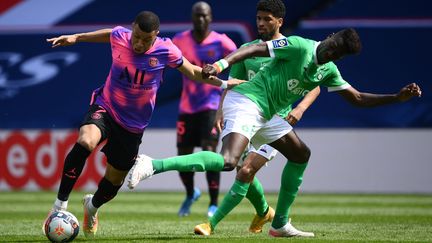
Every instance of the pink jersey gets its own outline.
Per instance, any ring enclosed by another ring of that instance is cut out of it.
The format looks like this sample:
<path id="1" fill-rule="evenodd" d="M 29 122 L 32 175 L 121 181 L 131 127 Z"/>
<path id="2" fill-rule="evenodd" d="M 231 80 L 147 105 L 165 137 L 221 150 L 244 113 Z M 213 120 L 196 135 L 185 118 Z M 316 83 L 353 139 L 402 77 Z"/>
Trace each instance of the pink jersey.
<path id="1" fill-rule="evenodd" d="M 163 38 L 157 37 L 153 45 L 149 50 L 142 54 L 136 54 L 133 50 L 131 43 L 131 37 L 132 31 L 123 27 L 119 26 L 113 29 L 110 39 L 112 52 L 112 65 L 108 76 L 104 85 L 98 89 L 94 91 L 94 99 L 91 101 L 105 108 L 115 121 L 128 131 L 141 134 L 148 125 L 154 109 L 157 91 L 161 84 L 163 72 L 166 66 L 176 68 L 182 65 L 183 60 L 181 51 L 175 46 L 169 38 Z"/>
<path id="2" fill-rule="evenodd" d="M 191 30 L 176 34 L 173 38 L 173 42 L 182 52 L 185 57 L 193 64 L 202 67 L 206 64 L 210 64 L 215 62 L 237 49 L 235 43 L 224 34 L 220 34 L 214 31 L 211 32 L 207 38 L 202 41 L 202 43 L 197 43 L 193 38 Z M 179 114 L 189 114 L 207 110 L 217 110 L 219 103 L 221 92 L 221 88 L 207 84 L 197 82 L 189 79 L 183 75 L 183 86 L 179 109 Z"/>

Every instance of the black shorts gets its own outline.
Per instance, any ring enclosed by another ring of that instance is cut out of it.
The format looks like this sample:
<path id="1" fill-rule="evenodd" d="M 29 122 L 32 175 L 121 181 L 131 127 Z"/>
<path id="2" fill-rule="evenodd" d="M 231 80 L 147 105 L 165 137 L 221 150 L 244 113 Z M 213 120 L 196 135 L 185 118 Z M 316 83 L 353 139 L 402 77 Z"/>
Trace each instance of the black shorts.
<path id="1" fill-rule="evenodd" d="M 94 124 L 100 129 L 102 136 L 100 143 L 106 139 L 107 141 L 101 151 L 104 152 L 107 158 L 107 162 L 116 169 L 128 172 L 133 165 L 136 157 L 137 156 L 143 133 L 133 133 L 128 131 L 115 122 L 102 106 L 95 105 L 91 105 L 81 126 L 89 124 Z"/>
<path id="2" fill-rule="evenodd" d="M 191 114 L 181 114 L 178 116 L 177 127 L 177 147 L 191 147 L 189 146 L 197 147 L 201 147 L 201 141 L 218 141 L 219 134 L 213 126 L 216 113 L 216 110 L 210 110 Z"/>

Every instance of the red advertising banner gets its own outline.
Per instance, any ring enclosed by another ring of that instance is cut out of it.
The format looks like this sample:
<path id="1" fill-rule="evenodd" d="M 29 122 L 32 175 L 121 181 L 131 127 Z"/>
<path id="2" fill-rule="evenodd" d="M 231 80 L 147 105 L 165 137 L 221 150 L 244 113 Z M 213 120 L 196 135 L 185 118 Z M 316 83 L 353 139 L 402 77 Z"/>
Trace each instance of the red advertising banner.
<path id="1" fill-rule="evenodd" d="M 64 160 L 67 154 L 76 142 L 78 136 L 78 132 L 69 130 L 30 130 L 22 131 L 18 130 L 16 131 L 0 131 L 0 190 L 18 190 L 22 189 L 33 190 L 37 190 L 44 189 L 48 190 L 57 189 L 63 167 Z M 74 189 L 83 189 L 97 185 L 100 179 L 104 174 L 106 163 L 106 159 L 103 153 L 99 152 L 100 146 L 89 156 L 85 167 Z"/>

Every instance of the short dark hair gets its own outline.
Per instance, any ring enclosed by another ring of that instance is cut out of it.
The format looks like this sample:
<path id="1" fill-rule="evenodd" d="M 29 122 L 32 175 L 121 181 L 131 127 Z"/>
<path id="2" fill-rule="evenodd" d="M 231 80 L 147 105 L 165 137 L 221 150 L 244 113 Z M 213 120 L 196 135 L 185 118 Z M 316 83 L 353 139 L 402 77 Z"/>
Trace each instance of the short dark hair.
<path id="1" fill-rule="evenodd" d="M 352 28 L 346 28 L 348 29 L 343 29 L 340 34 L 341 38 L 343 38 L 343 41 L 347 54 L 359 54 L 362 48 L 362 44 L 359 36 L 357 32 Z"/>
<path id="2" fill-rule="evenodd" d="M 256 6 L 257 11 L 264 11 L 269 12 L 274 16 L 280 18 L 284 18 L 286 13 L 285 6 L 284 2 L 281 0 L 260 0 L 257 4 L 257 8 Z"/>
<path id="3" fill-rule="evenodd" d="M 159 30 L 160 20 L 159 22 L 159 17 L 154 13 L 150 11 L 141 11 L 136 17 L 134 21 L 134 23 L 138 24 L 140 29 L 143 31 L 148 33 L 157 30 Z"/>

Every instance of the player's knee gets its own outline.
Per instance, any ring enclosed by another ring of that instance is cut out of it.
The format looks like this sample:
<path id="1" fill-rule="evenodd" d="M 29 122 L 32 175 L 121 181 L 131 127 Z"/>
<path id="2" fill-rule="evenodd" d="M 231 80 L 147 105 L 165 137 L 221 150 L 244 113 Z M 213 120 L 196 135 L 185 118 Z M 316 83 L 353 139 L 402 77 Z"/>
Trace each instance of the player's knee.
<path id="1" fill-rule="evenodd" d="M 308 162 L 311 155 L 311 151 L 305 144 L 303 148 L 302 147 L 302 151 L 303 152 L 299 153 L 299 159 L 298 157 L 297 161 L 302 163 L 306 163 Z"/>
<path id="2" fill-rule="evenodd" d="M 98 143 L 96 141 L 92 141 L 92 139 L 88 137 L 83 136 L 78 138 L 78 143 L 89 151 L 93 151 L 96 147 Z"/>
<path id="3" fill-rule="evenodd" d="M 236 159 L 231 156 L 224 156 L 224 169 L 222 170 L 227 171 L 231 171 L 235 169 L 237 164 L 238 159 Z"/>
<path id="4" fill-rule="evenodd" d="M 252 180 L 256 172 L 254 168 L 246 165 L 247 166 L 243 166 L 238 172 L 237 175 L 237 179 L 239 179 L 241 181 L 247 182 Z"/>

